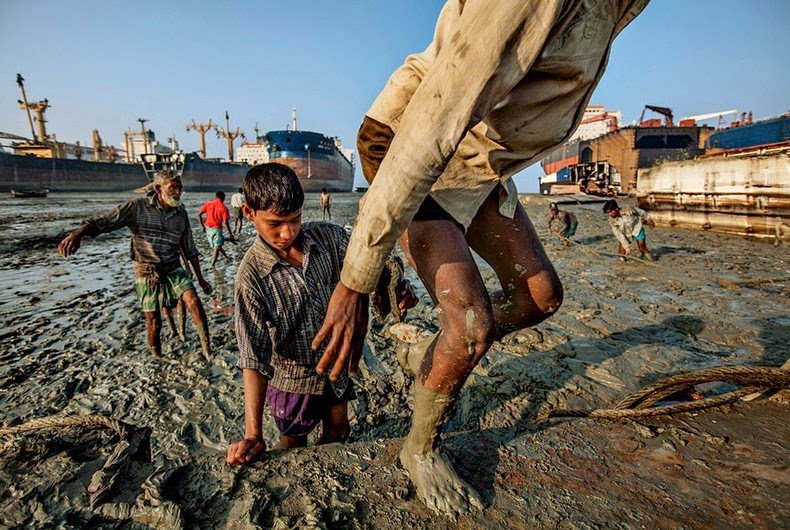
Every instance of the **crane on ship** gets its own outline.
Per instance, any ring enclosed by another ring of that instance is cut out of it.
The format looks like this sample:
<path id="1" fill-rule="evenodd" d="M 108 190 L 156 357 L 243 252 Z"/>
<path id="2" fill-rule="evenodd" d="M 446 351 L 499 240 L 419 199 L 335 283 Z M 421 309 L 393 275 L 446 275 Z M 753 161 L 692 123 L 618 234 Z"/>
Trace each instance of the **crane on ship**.
<path id="1" fill-rule="evenodd" d="M 731 114 L 736 115 L 739 113 L 738 109 L 733 109 L 729 110 L 696 115 L 683 118 L 681 121 L 691 120 L 698 121 L 703 121 L 715 118 L 718 118 L 717 128 L 722 128 L 725 124 L 724 117 Z"/>
<path id="2" fill-rule="evenodd" d="M 225 114 L 226 122 L 226 126 L 224 129 L 220 127 L 215 127 L 216 133 L 218 138 L 221 137 L 227 139 L 228 149 L 228 162 L 234 162 L 234 154 L 233 143 L 239 136 L 246 140 L 246 137 L 242 131 L 237 127 L 234 132 L 230 130 L 229 115 L 227 109 Z"/>
<path id="3" fill-rule="evenodd" d="M 207 123 L 196 123 L 193 118 L 192 123 L 186 126 L 186 131 L 194 130 L 199 134 L 200 138 L 200 152 L 203 159 L 207 158 L 205 136 L 208 131 L 215 128 L 218 125 L 213 123 L 210 117 Z"/>

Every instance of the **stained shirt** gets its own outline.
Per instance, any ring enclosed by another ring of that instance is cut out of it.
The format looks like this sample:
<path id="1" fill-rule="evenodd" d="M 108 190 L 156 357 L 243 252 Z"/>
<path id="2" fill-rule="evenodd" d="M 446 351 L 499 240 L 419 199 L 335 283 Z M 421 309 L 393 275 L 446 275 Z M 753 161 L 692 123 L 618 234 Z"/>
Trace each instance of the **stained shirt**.
<path id="1" fill-rule="evenodd" d="M 366 115 L 392 128 L 395 134 L 371 186 L 360 203 L 360 213 L 347 252 L 341 279 L 346 286 L 361 293 L 371 291 L 393 246 L 428 194 L 462 226 L 467 227 L 487 196 L 499 185 L 499 213 L 512 219 L 517 205 L 517 191 L 511 177 L 569 138 L 579 124 L 594 89 L 603 73 L 614 37 L 646 6 L 648 0 L 448 0 L 439 16 L 433 40 L 425 51 L 407 57 L 404 64 L 392 75 Z"/>
<path id="2" fill-rule="evenodd" d="M 228 209 L 221 200 L 218 198 L 204 204 L 200 209 L 199 214 L 206 214 L 205 226 L 211 228 L 222 228 L 223 224 L 228 221 L 230 216 Z"/>
<path id="3" fill-rule="evenodd" d="M 324 349 L 313 351 L 310 345 L 323 323 L 330 297 L 340 278 L 340 272 L 349 236 L 342 228 L 333 224 L 317 222 L 303 225 L 301 232 L 304 254 L 302 267 L 298 267 L 280 258 L 264 240 L 258 237 L 243 258 L 238 270 L 235 287 L 235 331 L 240 354 L 237 367 L 257 370 L 270 380 L 272 386 L 282 391 L 322 395 L 329 384 L 339 398 L 350 382 L 345 372 L 334 384 L 326 376 L 318 373 L 315 369 Z"/>
<path id="4" fill-rule="evenodd" d="M 85 220 L 89 227 L 87 234 L 92 237 L 127 227 L 132 233 L 130 253 L 131 259 L 140 263 L 171 264 L 179 260 L 179 248 L 183 248 L 186 258 L 198 257 L 199 253 L 195 245 L 187 213 L 183 205 L 166 211 L 159 202 L 155 193 L 148 196 L 128 201 L 104 215 Z"/>
<path id="5" fill-rule="evenodd" d="M 623 247 L 627 249 L 631 247 L 634 237 L 638 235 L 643 229 L 643 222 L 649 222 L 651 219 L 647 212 L 637 207 L 625 206 L 620 209 L 620 216 L 615 218 L 609 218 L 609 224 L 615 236 Z"/>

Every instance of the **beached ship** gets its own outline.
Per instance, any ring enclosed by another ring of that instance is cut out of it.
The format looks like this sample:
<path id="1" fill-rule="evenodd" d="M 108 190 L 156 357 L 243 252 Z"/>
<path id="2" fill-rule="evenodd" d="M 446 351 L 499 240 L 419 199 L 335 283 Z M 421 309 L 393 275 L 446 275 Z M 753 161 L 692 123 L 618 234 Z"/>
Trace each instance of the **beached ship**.
<path id="1" fill-rule="evenodd" d="M 239 159 L 254 164 L 265 162 L 277 162 L 288 166 L 294 170 L 306 192 L 319 192 L 324 188 L 331 192 L 352 192 L 355 168 L 354 154 L 352 150 L 344 148 L 339 138 L 327 136 L 318 132 L 299 130 L 295 107 L 292 112 L 292 122 L 286 129 L 270 131 L 262 135 L 256 134 L 256 143 L 243 143 L 238 151 Z"/>
<path id="2" fill-rule="evenodd" d="M 706 152 L 693 160 L 665 163 L 638 171 L 637 198 L 639 206 L 651 212 L 651 216 L 659 223 L 674 226 L 703 229 L 745 235 L 774 237 L 781 224 L 790 225 L 790 113 L 779 117 L 753 123 L 749 119 L 741 120 L 730 127 L 712 134 L 708 139 Z"/>
<path id="3" fill-rule="evenodd" d="M 666 161 L 688 160 L 705 152 L 705 142 L 713 131 L 712 127 L 697 124 L 694 119 L 683 119 L 676 125 L 670 108 L 647 105 L 637 125 L 611 129 L 597 136 L 579 138 L 565 143 L 550 153 L 540 163 L 547 175 L 540 179 L 540 194 L 586 193 L 596 195 L 630 195 L 636 191 L 638 171 Z M 643 119 L 647 109 L 662 114 L 664 119 Z"/>

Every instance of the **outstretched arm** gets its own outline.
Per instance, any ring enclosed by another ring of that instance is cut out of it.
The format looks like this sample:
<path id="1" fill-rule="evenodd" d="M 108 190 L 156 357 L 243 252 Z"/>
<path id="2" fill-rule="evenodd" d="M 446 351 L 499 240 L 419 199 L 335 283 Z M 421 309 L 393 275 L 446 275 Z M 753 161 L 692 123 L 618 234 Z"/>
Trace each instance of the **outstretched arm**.
<path id="1" fill-rule="evenodd" d="M 84 221 L 82 225 L 64 238 L 59 244 L 58 248 L 61 255 L 67 257 L 74 254 L 79 248 L 83 237 L 87 235 L 92 237 L 117 230 L 127 225 L 130 220 L 134 215 L 134 201 L 130 201 L 117 207 L 111 211 L 103 215 Z"/>

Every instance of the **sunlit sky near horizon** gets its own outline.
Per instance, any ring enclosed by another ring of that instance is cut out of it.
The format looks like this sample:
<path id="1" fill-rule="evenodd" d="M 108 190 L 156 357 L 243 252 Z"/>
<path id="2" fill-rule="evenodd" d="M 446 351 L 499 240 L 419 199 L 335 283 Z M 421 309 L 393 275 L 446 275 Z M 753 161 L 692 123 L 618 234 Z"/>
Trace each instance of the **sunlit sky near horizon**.
<path id="1" fill-rule="evenodd" d="M 30 100 L 48 98 L 52 106 L 47 114 L 49 131 L 56 133 L 59 140 L 90 145 L 91 130 L 98 129 L 107 144 L 123 145 L 123 130 L 140 127 L 136 119 L 144 116 L 163 144 L 173 134 L 187 152 L 199 149 L 198 135 L 184 129 L 189 121 L 223 120 L 226 108 L 232 120 L 252 139 L 256 122 L 262 131 L 285 128 L 292 106 L 297 105 L 300 128 L 339 137 L 351 148 L 361 119 L 387 78 L 409 53 L 420 51 L 431 41 L 434 23 L 444 2 L 438 0 L 239 2 L 222 1 L 164 2 L 75 2 L 0 0 L 0 130 L 30 137 L 27 119 L 17 104 L 16 72 L 23 73 Z M 626 124 L 636 120 L 645 104 L 673 107 L 677 117 L 736 108 L 753 112 L 756 120 L 790 111 L 790 31 L 790 2 L 782 0 L 724 1 L 654 0 L 614 43 L 607 70 L 591 102 L 622 111 Z M 537 192 L 539 167 L 534 165 L 515 178 L 521 192 Z M 226 156 L 225 141 L 209 135 L 208 156 Z M 357 184 L 363 183 L 358 169 Z"/>

